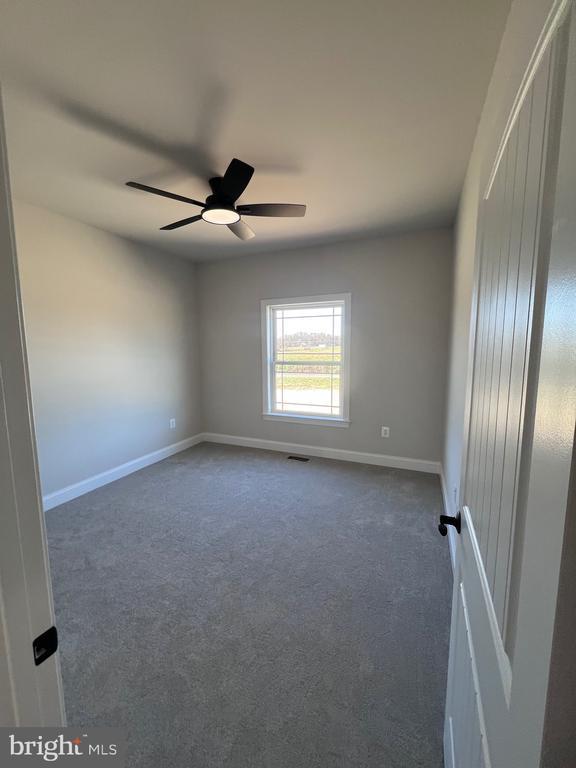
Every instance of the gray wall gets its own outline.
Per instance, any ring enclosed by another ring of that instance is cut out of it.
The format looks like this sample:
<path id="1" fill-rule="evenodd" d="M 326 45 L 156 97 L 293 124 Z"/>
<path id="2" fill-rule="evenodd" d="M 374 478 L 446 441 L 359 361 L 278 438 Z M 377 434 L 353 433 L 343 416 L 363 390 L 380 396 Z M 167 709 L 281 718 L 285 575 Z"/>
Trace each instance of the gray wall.
<path id="1" fill-rule="evenodd" d="M 444 229 L 386 238 L 358 241 L 216 262 L 205 262 L 198 265 L 202 397 L 205 431 L 431 460 L 441 459 L 451 297 L 452 231 Z M 260 299 L 306 296 L 351 291 L 352 297 L 350 429 L 263 421 L 260 319 Z M 380 425 L 390 426 L 391 438 L 380 438 Z"/>
<path id="2" fill-rule="evenodd" d="M 112 235 L 26 204 L 15 204 L 15 221 L 42 487 L 45 495 L 199 432 L 198 376 L 194 264 L 152 251 Z M 170 417 L 177 418 L 177 429 L 169 430 Z"/>

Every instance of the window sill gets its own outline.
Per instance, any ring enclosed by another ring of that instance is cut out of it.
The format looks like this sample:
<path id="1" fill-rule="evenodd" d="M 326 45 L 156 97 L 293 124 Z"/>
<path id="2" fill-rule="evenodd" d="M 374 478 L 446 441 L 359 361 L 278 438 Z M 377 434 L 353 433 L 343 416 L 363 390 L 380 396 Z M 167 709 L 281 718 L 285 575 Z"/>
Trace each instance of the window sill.
<path id="1" fill-rule="evenodd" d="M 348 428 L 351 422 L 346 419 L 317 416 L 312 416 L 292 414 L 268 413 L 263 413 L 263 419 L 268 420 L 296 423 L 317 426 L 327 426 L 343 428 Z"/>

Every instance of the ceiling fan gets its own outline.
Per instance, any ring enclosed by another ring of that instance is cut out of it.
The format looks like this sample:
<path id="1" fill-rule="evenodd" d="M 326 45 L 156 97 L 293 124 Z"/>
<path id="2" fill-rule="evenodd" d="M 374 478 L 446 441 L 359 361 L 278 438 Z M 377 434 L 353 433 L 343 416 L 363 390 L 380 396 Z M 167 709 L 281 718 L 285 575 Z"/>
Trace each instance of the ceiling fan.
<path id="1" fill-rule="evenodd" d="M 212 192 L 203 202 L 133 181 L 126 182 L 127 186 L 179 201 L 202 207 L 200 214 L 163 226 L 160 230 L 173 230 L 201 220 L 218 225 L 226 225 L 238 237 L 243 240 L 251 239 L 256 234 L 243 220 L 243 216 L 288 217 L 301 217 L 305 215 L 306 205 L 275 203 L 234 205 L 243 193 L 255 172 L 253 167 L 237 159 L 232 159 L 223 177 L 210 178 L 209 182 Z"/>

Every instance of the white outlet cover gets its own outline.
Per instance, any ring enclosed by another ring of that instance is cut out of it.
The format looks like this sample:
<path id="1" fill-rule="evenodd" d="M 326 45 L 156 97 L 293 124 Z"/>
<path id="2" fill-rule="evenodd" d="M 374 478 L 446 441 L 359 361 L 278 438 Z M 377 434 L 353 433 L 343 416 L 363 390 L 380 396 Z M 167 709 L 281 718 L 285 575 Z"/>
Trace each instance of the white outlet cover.
<path id="1" fill-rule="evenodd" d="M 390 431 L 389 427 L 382 426 L 381 429 L 381 437 L 384 438 L 388 438 L 390 435 Z"/>
<path id="2" fill-rule="evenodd" d="M 173 418 L 171 419 L 170 420 L 170 429 L 175 429 L 176 427 L 176 420 L 177 419 Z"/>

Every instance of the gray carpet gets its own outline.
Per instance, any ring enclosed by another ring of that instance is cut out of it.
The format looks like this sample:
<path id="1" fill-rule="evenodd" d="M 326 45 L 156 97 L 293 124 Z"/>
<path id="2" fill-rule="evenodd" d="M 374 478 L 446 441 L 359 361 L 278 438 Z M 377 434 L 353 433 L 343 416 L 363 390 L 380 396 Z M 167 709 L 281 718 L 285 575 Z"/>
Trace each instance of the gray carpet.
<path id="1" fill-rule="evenodd" d="M 46 513 L 68 719 L 73 725 L 125 725 L 129 736 L 129 766 L 148 768 L 440 768 L 450 612 L 451 578 L 447 541 L 435 531 L 441 504 L 439 480 L 433 475 L 318 459 L 299 464 L 282 454 L 205 443 Z"/>

